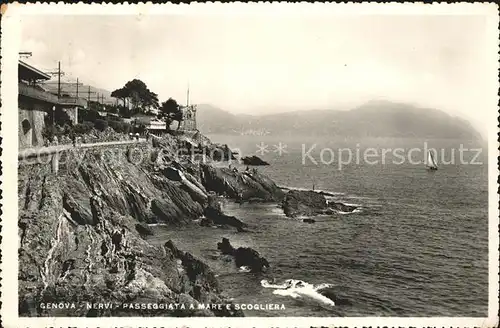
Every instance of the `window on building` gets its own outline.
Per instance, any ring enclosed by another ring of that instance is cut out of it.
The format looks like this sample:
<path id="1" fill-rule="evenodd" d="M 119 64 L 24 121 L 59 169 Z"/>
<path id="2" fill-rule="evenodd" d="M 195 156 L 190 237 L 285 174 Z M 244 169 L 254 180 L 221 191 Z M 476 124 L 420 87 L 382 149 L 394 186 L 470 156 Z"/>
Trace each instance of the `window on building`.
<path id="1" fill-rule="evenodd" d="M 28 119 L 24 119 L 22 122 L 22 125 L 23 133 L 26 134 L 31 130 L 31 124 Z"/>

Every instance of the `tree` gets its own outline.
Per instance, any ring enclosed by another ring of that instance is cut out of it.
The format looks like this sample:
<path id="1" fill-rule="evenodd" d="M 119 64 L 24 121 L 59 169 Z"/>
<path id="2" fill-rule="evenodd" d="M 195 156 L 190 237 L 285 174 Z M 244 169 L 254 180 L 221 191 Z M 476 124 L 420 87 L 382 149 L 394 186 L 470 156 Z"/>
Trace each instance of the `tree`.
<path id="1" fill-rule="evenodd" d="M 169 98 L 169 99 L 161 104 L 160 109 L 159 118 L 163 118 L 166 121 L 167 125 L 171 125 L 169 124 L 174 120 L 178 121 L 178 125 L 177 129 L 181 128 L 180 127 L 181 122 L 183 119 L 182 111 L 179 105 L 175 99 L 171 98 Z"/>
<path id="2" fill-rule="evenodd" d="M 138 79 L 133 79 L 135 80 L 128 81 L 122 88 L 114 90 L 111 95 L 111 96 L 122 100 L 125 108 L 127 99 L 131 104 L 134 111 L 142 112 L 147 109 L 154 108 L 159 108 L 158 95 L 147 88 L 146 84 L 142 81 Z"/>
<path id="3" fill-rule="evenodd" d="M 120 116 L 129 118 L 131 115 L 131 111 L 126 107 L 124 106 L 119 108 L 119 114 Z"/>
<path id="4" fill-rule="evenodd" d="M 129 95 L 127 90 L 124 88 L 114 90 L 111 94 L 111 98 L 112 97 L 119 99 L 123 101 L 123 106 L 126 107 L 126 100 Z"/>
<path id="5" fill-rule="evenodd" d="M 143 98 L 143 106 L 148 109 L 154 108 L 156 109 L 160 107 L 159 104 L 158 95 L 148 89 L 147 90 L 144 97 Z"/>

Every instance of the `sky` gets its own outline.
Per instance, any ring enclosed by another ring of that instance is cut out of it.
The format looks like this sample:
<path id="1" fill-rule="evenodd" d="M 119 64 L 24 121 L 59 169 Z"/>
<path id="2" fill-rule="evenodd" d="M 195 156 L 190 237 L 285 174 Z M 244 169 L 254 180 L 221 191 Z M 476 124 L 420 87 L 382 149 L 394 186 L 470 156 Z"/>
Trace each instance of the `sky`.
<path id="1" fill-rule="evenodd" d="M 256 114 L 309 109 L 350 109 L 372 99 L 383 99 L 436 108 L 469 119 L 478 129 L 489 121 L 491 110 L 496 111 L 496 72 L 497 68 L 496 39 L 492 39 L 484 16 L 445 15 L 391 16 L 362 15 L 354 16 L 273 16 L 251 15 L 235 17 L 227 16 L 162 15 L 150 16 L 23 16 L 21 21 L 22 31 L 21 51 L 30 51 L 34 54 L 26 62 L 46 70 L 55 70 L 58 60 L 69 78 L 79 78 L 83 83 L 113 91 L 135 77 L 141 80 L 164 101 L 170 97 L 186 103 L 186 91 L 189 84 L 191 103 L 208 103 L 234 113 Z"/>

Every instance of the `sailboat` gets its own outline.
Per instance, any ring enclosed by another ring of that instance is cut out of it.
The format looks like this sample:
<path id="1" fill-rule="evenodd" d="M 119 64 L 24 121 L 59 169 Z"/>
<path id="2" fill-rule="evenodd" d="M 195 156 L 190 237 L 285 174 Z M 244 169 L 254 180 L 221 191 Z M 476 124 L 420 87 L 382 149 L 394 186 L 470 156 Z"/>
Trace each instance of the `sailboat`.
<path id="1" fill-rule="evenodd" d="M 427 164 L 427 169 L 433 171 L 438 169 L 438 167 L 436 161 L 435 161 L 433 153 L 430 151 L 428 151 L 427 161 L 426 166 Z"/>

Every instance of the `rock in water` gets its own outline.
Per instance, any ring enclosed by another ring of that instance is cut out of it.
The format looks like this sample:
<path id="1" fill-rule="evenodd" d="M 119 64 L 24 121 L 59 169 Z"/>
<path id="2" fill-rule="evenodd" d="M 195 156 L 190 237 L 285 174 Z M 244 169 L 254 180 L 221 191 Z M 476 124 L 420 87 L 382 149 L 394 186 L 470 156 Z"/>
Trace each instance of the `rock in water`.
<path id="1" fill-rule="evenodd" d="M 270 165 L 269 163 L 254 155 L 250 157 L 244 157 L 241 159 L 243 163 L 243 164 L 253 166 L 265 166 Z"/>
<path id="2" fill-rule="evenodd" d="M 209 196 L 209 202 L 208 206 L 204 209 L 204 213 L 205 217 L 215 224 L 218 225 L 227 225 L 235 227 L 239 231 L 243 231 L 243 228 L 247 227 L 247 225 L 235 217 L 233 216 L 225 215 L 222 211 L 220 204 L 216 196 Z"/>
<path id="3" fill-rule="evenodd" d="M 222 254 L 229 255 L 233 255 L 233 254 L 235 250 L 232 246 L 227 238 L 223 238 L 222 241 L 222 242 L 217 243 L 217 247 L 221 252 Z"/>
<path id="4" fill-rule="evenodd" d="M 261 257 L 259 253 L 252 248 L 244 247 L 240 247 L 236 249 L 232 246 L 227 238 L 223 238 L 222 241 L 217 244 L 218 249 L 220 250 L 222 254 L 229 255 L 233 255 L 237 267 L 241 267 L 244 266 L 250 268 L 250 272 L 262 272 L 267 270 L 270 266 L 268 262 L 265 258 Z"/>
<path id="5" fill-rule="evenodd" d="M 286 194 L 283 204 L 283 209 L 286 216 L 291 217 L 295 217 L 300 215 L 309 216 L 317 215 L 327 208 L 327 202 L 324 196 L 313 191 L 291 190 Z"/>
<path id="6" fill-rule="evenodd" d="M 304 221 L 302 222 L 307 223 L 311 223 L 309 224 L 315 223 L 315 220 L 310 218 L 307 218 L 302 220 Z"/>
<path id="7" fill-rule="evenodd" d="M 261 272 L 266 271 L 269 267 L 269 263 L 265 258 L 261 257 L 258 252 L 251 248 L 243 247 L 239 247 L 241 248 L 236 249 L 233 254 L 235 258 L 236 265 L 239 267 L 245 266 L 250 268 L 251 272 Z"/>
<path id="8" fill-rule="evenodd" d="M 285 215 L 289 217 L 306 216 L 311 216 L 323 214 L 333 214 L 338 211 L 345 212 L 352 212 L 358 207 L 336 202 L 327 202 L 324 194 L 313 191 L 295 190 L 290 190 L 286 195 L 282 205 Z"/>

